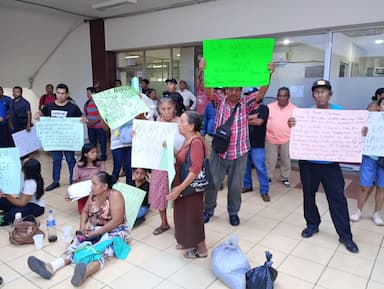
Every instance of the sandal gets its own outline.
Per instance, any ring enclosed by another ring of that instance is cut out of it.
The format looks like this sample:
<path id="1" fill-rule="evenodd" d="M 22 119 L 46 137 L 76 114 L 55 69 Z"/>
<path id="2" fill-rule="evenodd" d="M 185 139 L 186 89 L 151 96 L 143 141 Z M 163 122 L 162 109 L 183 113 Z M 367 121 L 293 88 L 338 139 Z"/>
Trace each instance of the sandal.
<path id="1" fill-rule="evenodd" d="M 85 278 L 86 274 L 87 265 L 84 263 L 77 263 L 75 267 L 73 276 L 71 280 L 72 285 L 75 287 L 81 286 L 80 285 Z"/>
<path id="2" fill-rule="evenodd" d="M 207 251 L 205 254 L 200 254 L 197 249 L 198 248 L 193 248 L 191 249 L 186 251 L 184 255 L 184 257 L 189 259 L 204 258 L 208 257 Z"/>
<path id="3" fill-rule="evenodd" d="M 44 279 L 48 280 L 52 278 L 53 274 L 53 273 L 48 270 L 45 263 L 39 259 L 33 256 L 29 256 L 27 260 L 28 267 L 34 272 Z"/>
<path id="4" fill-rule="evenodd" d="M 158 235 L 170 229 L 169 225 L 168 227 L 160 227 L 156 228 L 153 232 L 154 235 Z"/>

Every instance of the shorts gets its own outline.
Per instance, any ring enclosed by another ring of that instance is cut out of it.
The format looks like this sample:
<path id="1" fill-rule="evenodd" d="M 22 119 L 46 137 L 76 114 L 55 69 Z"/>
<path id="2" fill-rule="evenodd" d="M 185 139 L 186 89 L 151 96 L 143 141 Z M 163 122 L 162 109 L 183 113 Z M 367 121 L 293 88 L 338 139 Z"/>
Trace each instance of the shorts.
<path id="1" fill-rule="evenodd" d="M 365 187 L 371 187 L 374 183 L 375 182 L 377 187 L 384 188 L 384 169 L 378 166 L 377 165 L 376 160 L 373 159 L 367 156 L 363 155 L 362 162 L 360 168 L 360 186 Z"/>

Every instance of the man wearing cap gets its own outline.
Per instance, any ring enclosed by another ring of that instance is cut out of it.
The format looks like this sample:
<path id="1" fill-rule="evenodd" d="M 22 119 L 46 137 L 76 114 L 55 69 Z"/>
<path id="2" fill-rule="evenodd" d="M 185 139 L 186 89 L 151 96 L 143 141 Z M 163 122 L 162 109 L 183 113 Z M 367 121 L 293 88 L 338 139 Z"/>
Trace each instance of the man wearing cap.
<path id="1" fill-rule="evenodd" d="M 181 114 L 185 111 L 185 107 L 183 102 L 183 98 L 181 94 L 176 91 L 177 87 L 177 83 L 176 79 L 172 78 L 173 79 L 166 79 L 165 84 L 166 82 L 167 87 L 167 91 L 164 91 L 163 93 L 163 97 L 168 97 L 173 99 L 176 104 L 176 106 L 177 116 L 181 116 Z"/>
<path id="2" fill-rule="evenodd" d="M 266 152 L 266 164 L 269 181 L 273 178 L 274 169 L 275 169 L 278 158 L 280 155 L 280 180 L 283 185 L 287 187 L 290 187 L 289 177 L 291 172 L 291 162 L 289 152 L 290 129 L 287 125 L 287 121 L 292 116 L 293 110 L 297 107 L 289 101 L 290 95 L 289 87 L 279 87 L 277 94 L 277 101 L 268 104 L 269 112 L 266 135 L 265 154 Z"/>
<path id="3" fill-rule="evenodd" d="M 303 238 L 309 238 L 319 231 L 319 226 L 321 221 L 319 212 L 316 203 L 316 193 L 321 182 L 324 188 L 329 207 L 330 215 L 339 236 L 339 242 L 345 246 L 348 251 L 355 253 L 359 251 L 358 247 L 352 238 L 347 201 L 344 194 L 344 187 L 345 183 L 340 166 L 337 162 L 299 160 L 300 177 L 303 186 L 304 212 L 304 217 L 306 221 L 306 227 L 301 234 Z M 315 101 L 314 108 L 321 109 L 333 109 L 340 110 L 342 107 L 329 102 L 332 95 L 332 88 L 329 81 L 321 79 L 315 82 L 312 87 L 312 94 Z M 290 118 L 287 123 L 291 127 L 295 125 L 297 120 Z"/>
<path id="4" fill-rule="evenodd" d="M 255 88 L 250 88 L 243 94 L 246 96 L 251 95 L 255 95 L 256 102 L 260 105 L 256 109 L 252 110 L 248 118 L 249 134 L 251 149 L 248 153 L 246 168 L 244 177 L 242 194 L 253 190 L 252 177 L 251 162 L 255 166 L 259 184 L 259 191 L 264 202 L 269 202 L 270 198 L 268 194 L 269 190 L 269 184 L 265 162 L 265 145 L 266 127 L 269 114 L 268 106 L 261 104 L 263 97 L 262 95 L 257 93 L 259 89 Z"/>
<path id="5" fill-rule="evenodd" d="M 242 87 L 230 87 L 226 89 L 226 95 L 221 95 L 215 94 L 212 89 L 205 89 L 209 100 L 213 102 L 217 110 L 215 125 L 215 129 L 227 122 L 227 121 L 233 113 L 233 120 L 230 130 L 231 132 L 228 146 L 224 152 L 219 153 L 212 149 L 210 157 L 210 167 L 215 187 L 215 191 L 205 193 L 205 206 L 204 219 L 205 223 L 209 222 L 210 218 L 214 215 L 214 211 L 217 204 L 217 192 L 224 179 L 226 172 L 228 173 L 227 211 L 229 216 L 229 221 L 232 226 L 237 226 L 241 223 L 238 215 L 241 205 L 241 197 L 242 185 L 247 158 L 247 154 L 250 148 L 249 142 L 248 125 L 248 119 L 250 112 L 258 106 L 255 94 L 242 97 Z M 263 86 L 257 93 L 260 97 L 264 96 L 269 86 Z M 205 62 L 203 58 L 199 64 L 199 68 L 205 70 Z M 268 68 L 272 74 L 274 67 L 272 63 Z"/>

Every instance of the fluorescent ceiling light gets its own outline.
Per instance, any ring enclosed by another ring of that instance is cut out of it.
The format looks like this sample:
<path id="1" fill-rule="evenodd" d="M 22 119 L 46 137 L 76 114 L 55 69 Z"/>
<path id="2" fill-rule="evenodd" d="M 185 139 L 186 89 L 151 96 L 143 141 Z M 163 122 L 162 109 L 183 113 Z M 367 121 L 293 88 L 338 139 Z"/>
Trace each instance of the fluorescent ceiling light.
<path id="1" fill-rule="evenodd" d="M 284 45 L 286 45 L 290 44 L 290 40 L 288 39 L 284 39 L 283 42 Z"/>
<path id="2" fill-rule="evenodd" d="M 141 57 L 137 55 L 131 55 L 129 56 L 125 56 L 125 59 L 135 59 Z"/>
<path id="3" fill-rule="evenodd" d="M 375 44 L 383 44 L 384 42 L 384 40 L 382 39 L 377 39 L 376 41 L 375 39 Z"/>
<path id="4" fill-rule="evenodd" d="M 180 57 L 182 55 L 179 53 L 175 56 Z"/>
<path id="5" fill-rule="evenodd" d="M 92 4 L 91 8 L 101 10 L 111 8 L 122 6 L 128 3 L 137 4 L 137 0 L 108 0 L 93 4 Z"/>

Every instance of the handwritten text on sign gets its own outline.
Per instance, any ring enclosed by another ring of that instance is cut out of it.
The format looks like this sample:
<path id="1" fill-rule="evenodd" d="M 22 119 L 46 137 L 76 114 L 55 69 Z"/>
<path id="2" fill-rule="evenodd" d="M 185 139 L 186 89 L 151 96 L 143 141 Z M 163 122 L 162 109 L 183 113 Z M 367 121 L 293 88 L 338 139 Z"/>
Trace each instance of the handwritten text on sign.
<path id="1" fill-rule="evenodd" d="M 19 152 L 19 148 L 0 148 L 0 189 L 3 193 L 10 194 L 20 194 L 21 176 L 21 165 Z"/>
<path id="2" fill-rule="evenodd" d="M 16 147 L 19 148 L 20 156 L 20 157 L 24 156 L 41 148 L 41 144 L 37 136 L 36 127 L 32 127 L 30 131 L 23 130 L 12 134 L 12 137 L 14 141 Z"/>
<path id="3" fill-rule="evenodd" d="M 133 130 L 135 134 L 132 141 L 132 167 L 135 167 L 162 170 L 161 166 L 161 162 L 164 150 L 163 143 L 167 141 L 167 146 L 173 150 L 174 144 L 174 137 L 178 129 L 176 123 L 171 123 L 150 121 L 133 119 Z"/>
<path id="4" fill-rule="evenodd" d="M 291 129 L 290 150 L 290 156 L 292 159 L 307 160 L 311 160 L 360 163 L 362 159 L 362 147 L 364 140 L 361 132 L 366 123 L 368 115 L 367 111 L 352 110 L 354 111 L 344 110 L 312 109 L 294 109 L 293 116 L 296 120 L 296 125 Z"/>
<path id="5" fill-rule="evenodd" d="M 204 57 L 206 61 L 206 67 L 204 73 L 204 81 L 206 87 L 249 87 L 269 85 L 270 71 L 266 68 L 271 61 L 274 44 L 274 39 L 270 38 L 261 38 L 259 39 L 236 39 L 214 40 L 207 40 L 203 41 L 203 45 Z"/>
<path id="6" fill-rule="evenodd" d="M 363 151 L 364 155 L 375 156 L 384 156 L 384 112 L 369 112 L 368 117 L 368 124 L 367 122 L 368 132 L 364 142 Z"/>
<path id="7" fill-rule="evenodd" d="M 39 122 L 36 124 L 37 130 L 37 134 L 39 138 L 43 148 L 46 151 L 81 151 L 82 147 L 84 143 L 84 130 L 83 123 L 79 120 L 82 118 L 66 117 L 62 118 L 48 117 L 41 117 Z"/>
<path id="8" fill-rule="evenodd" d="M 121 126 L 127 122 L 131 120 L 136 116 L 142 113 L 149 111 L 148 107 L 142 100 L 139 95 L 137 91 L 131 87 L 127 86 L 123 86 L 110 89 L 93 95 L 94 100 L 101 116 L 111 129 L 115 129 Z"/>

